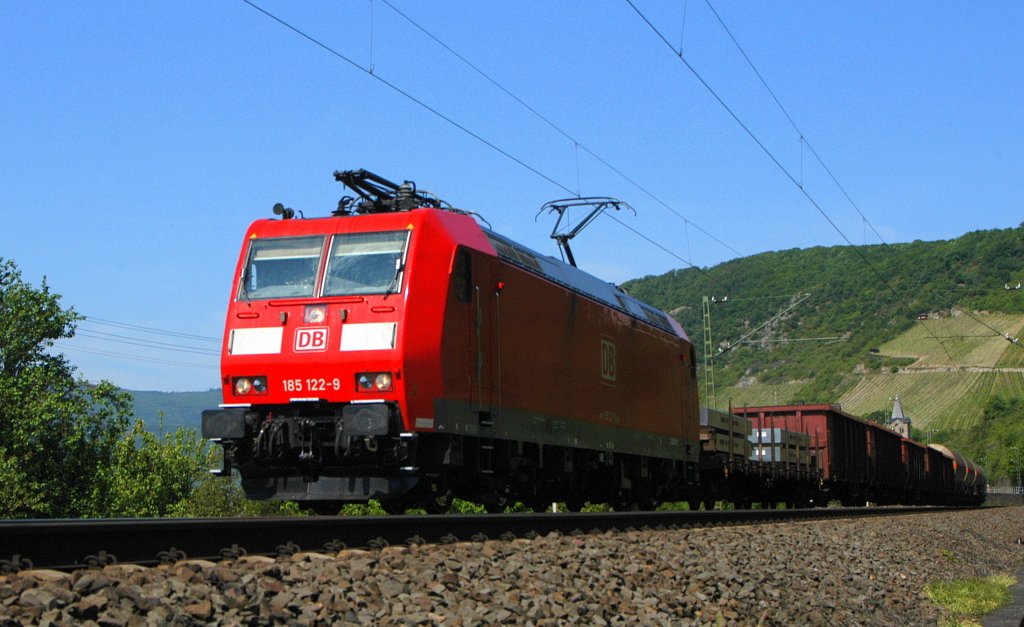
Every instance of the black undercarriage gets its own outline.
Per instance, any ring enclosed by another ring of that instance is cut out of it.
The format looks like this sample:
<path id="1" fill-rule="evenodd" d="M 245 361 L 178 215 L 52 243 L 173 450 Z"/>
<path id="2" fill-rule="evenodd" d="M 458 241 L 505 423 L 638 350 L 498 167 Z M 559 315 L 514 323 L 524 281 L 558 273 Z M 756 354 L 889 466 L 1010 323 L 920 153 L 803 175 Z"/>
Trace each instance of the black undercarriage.
<path id="1" fill-rule="evenodd" d="M 371 406 L 361 405 L 261 408 L 259 412 L 240 407 L 203 412 L 204 436 L 223 446 L 225 466 L 216 473 L 226 475 L 238 469 L 247 497 L 256 499 L 295 500 L 317 511 L 337 511 L 343 503 L 378 499 L 386 511 L 402 511 L 411 507 L 423 507 L 429 512 L 446 512 L 455 497 L 483 504 L 488 511 L 501 511 L 517 501 L 539 512 L 556 502 L 564 502 L 569 509 L 578 510 L 587 502 L 608 502 L 619 508 L 653 508 L 661 501 L 696 498 L 697 464 L 648 457 L 522 441 L 438 433 L 409 433 L 401 431 L 402 422 L 396 407 L 383 403 Z"/>

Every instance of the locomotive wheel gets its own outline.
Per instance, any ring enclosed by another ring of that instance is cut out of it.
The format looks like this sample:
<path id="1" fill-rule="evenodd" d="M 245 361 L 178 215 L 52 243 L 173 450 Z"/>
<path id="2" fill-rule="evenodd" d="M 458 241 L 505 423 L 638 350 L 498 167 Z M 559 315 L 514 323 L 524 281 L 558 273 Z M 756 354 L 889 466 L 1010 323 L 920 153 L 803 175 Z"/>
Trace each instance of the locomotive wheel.
<path id="1" fill-rule="evenodd" d="M 453 501 L 453 492 L 449 489 L 442 488 L 439 491 L 433 492 L 428 496 L 424 504 L 424 508 L 428 514 L 444 514 L 449 512 Z"/>
<path id="2" fill-rule="evenodd" d="M 652 497 L 641 497 L 637 504 L 639 510 L 644 511 L 656 511 L 660 503 L 658 500 Z"/>
<path id="3" fill-rule="evenodd" d="M 484 503 L 484 508 L 487 513 L 504 513 L 507 507 L 511 504 L 510 489 L 506 487 L 503 489 L 497 490 L 495 494 L 491 495 Z"/>
<path id="4" fill-rule="evenodd" d="M 638 504 L 633 499 L 623 498 L 612 503 L 612 506 L 615 511 L 638 511 L 640 508 Z"/>
<path id="5" fill-rule="evenodd" d="M 383 500 L 379 502 L 381 507 L 388 515 L 400 515 L 404 514 L 411 504 L 405 499 L 394 499 L 392 500 Z"/>

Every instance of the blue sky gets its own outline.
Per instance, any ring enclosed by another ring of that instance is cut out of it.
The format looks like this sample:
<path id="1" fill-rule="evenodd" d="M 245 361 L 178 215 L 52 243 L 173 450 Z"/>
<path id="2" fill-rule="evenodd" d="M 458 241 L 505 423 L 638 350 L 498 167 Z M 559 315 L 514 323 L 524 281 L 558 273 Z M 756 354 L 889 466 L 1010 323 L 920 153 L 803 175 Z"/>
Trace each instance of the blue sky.
<path id="1" fill-rule="evenodd" d="M 229 286 L 245 227 L 280 201 L 311 216 L 326 215 L 346 192 L 330 175 L 334 169 L 366 168 L 395 181 L 410 179 L 459 207 L 479 212 L 499 231 L 552 255 L 551 217 L 534 218 L 543 202 L 573 194 L 617 196 L 638 210 L 615 217 L 675 254 L 667 254 L 611 219 L 599 219 L 573 243 L 580 266 L 611 282 L 773 250 L 845 243 L 841 236 L 626 2 L 389 2 L 548 119 L 557 130 L 528 111 L 434 42 L 382 0 L 294 3 L 260 0 L 255 3 L 348 57 L 355 66 L 328 53 L 241 1 L 161 3 L 0 2 L 0 218 L 0 257 L 13 259 L 33 285 L 43 280 L 89 320 L 63 349 L 88 380 L 106 378 L 130 389 L 195 390 L 217 386 L 216 338 L 222 334 Z M 853 243 L 900 242 L 951 238 L 972 230 L 1016 226 L 1024 220 L 1022 101 L 1024 97 L 1024 4 L 1017 2 L 774 2 L 634 0 L 637 7 L 701 76 Z M 390 89 L 365 71 L 374 73 L 545 175 L 536 174 Z M 800 130 L 795 130 L 715 18 L 715 9 Z M 869 221 L 865 222 L 805 148 L 812 145 Z M 642 190 L 601 164 L 603 160 L 640 185 Z"/>

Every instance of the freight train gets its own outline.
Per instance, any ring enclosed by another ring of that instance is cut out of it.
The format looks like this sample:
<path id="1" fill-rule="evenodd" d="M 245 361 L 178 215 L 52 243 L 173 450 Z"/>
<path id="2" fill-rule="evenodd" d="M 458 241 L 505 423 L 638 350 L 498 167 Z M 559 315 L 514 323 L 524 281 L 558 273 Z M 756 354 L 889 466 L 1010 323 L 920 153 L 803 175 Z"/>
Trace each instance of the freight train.
<path id="1" fill-rule="evenodd" d="M 454 208 L 408 181 L 398 185 L 362 169 L 334 174 L 359 197 L 344 196 L 331 216 L 306 219 L 278 203 L 274 219 L 257 220 L 248 228 L 237 264 L 228 307 L 221 359 L 222 405 L 202 413 L 202 434 L 223 447 L 222 476 L 237 470 L 248 498 L 295 500 L 316 511 L 336 512 L 343 503 L 377 499 L 389 513 L 416 506 L 434 513 L 446 512 L 455 496 L 481 503 L 492 512 L 518 501 L 538 511 L 556 500 L 575 510 L 588 501 L 609 503 L 618 508 L 651 508 L 664 501 L 689 501 L 692 507 L 726 497 L 742 505 L 769 500 L 799 505 L 821 504 L 834 496 L 846 501 L 975 502 L 984 479 L 976 467 L 953 453 L 895 439 L 837 410 L 820 420 L 799 409 L 793 421 L 768 408 L 749 408 L 725 419 L 701 420 L 694 345 L 670 315 L 556 258 L 535 252 L 491 230 L 474 214 Z M 752 440 L 748 413 L 769 437 Z"/>

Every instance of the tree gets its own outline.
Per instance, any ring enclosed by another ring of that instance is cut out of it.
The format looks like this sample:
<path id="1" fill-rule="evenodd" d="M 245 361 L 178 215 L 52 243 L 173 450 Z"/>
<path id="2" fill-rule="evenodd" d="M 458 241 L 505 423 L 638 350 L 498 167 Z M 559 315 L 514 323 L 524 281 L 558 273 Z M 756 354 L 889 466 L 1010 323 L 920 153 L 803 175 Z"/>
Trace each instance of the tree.
<path id="1" fill-rule="evenodd" d="M 59 295 L 51 294 L 44 278 L 38 289 L 25 282 L 13 261 L 0 259 L 0 517 L 77 517 L 101 512 L 110 492 L 100 471 L 111 466 L 116 446 L 128 427 L 131 410 L 130 396 L 108 381 L 93 385 L 75 376 L 75 370 L 62 355 L 49 353 L 56 340 L 73 337 L 79 316 L 71 309 L 62 308 Z"/>
<path id="2" fill-rule="evenodd" d="M 237 474 L 231 478 L 216 477 L 208 475 L 195 484 L 188 497 L 180 501 L 169 509 L 168 515 L 172 517 L 226 517 L 295 516 L 306 515 L 295 501 L 256 501 L 246 499 Z"/>
<path id="3" fill-rule="evenodd" d="M 161 439 L 145 429 L 142 420 L 137 420 L 132 428 L 115 446 L 112 465 L 104 470 L 102 479 L 97 483 L 108 491 L 99 514 L 109 517 L 160 517 L 168 515 L 174 506 L 191 495 L 194 486 L 208 474 L 207 470 L 216 463 L 215 455 L 194 430 L 179 428 Z"/>

